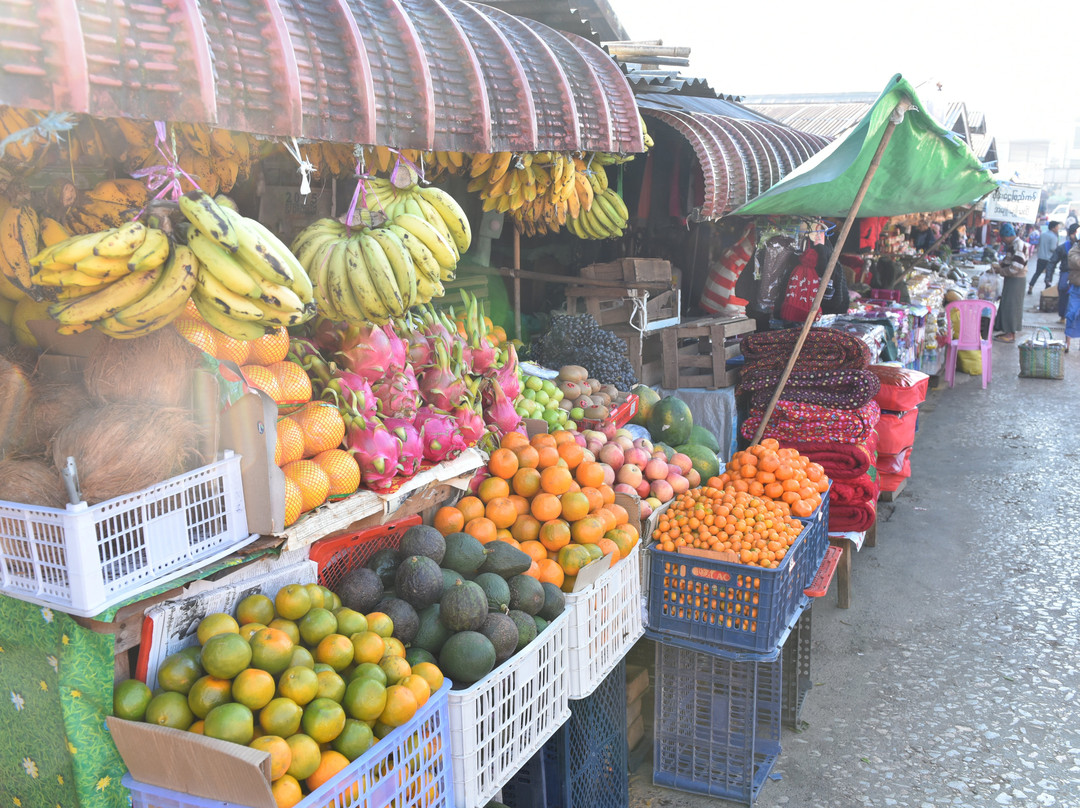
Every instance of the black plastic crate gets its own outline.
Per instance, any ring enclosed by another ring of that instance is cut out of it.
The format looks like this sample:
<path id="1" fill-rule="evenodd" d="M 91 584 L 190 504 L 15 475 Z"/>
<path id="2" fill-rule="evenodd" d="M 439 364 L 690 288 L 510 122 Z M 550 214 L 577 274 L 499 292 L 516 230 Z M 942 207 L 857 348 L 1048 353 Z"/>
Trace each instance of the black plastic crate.
<path id="1" fill-rule="evenodd" d="M 812 608 L 807 608 L 790 634 L 783 648 L 782 657 L 783 687 L 782 693 L 783 701 L 782 721 L 784 725 L 793 728 L 799 728 L 801 713 L 806 696 L 812 687 L 810 666 L 811 662 L 811 622 Z"/>
<path id="2" fill-rule="evenodd" d="M 770 662 L 734 661 L 720 656 L 657 644 L 653 769 L 653 783 L 664 787 L 753 804 L 781 751 L 782 659 Z"/>

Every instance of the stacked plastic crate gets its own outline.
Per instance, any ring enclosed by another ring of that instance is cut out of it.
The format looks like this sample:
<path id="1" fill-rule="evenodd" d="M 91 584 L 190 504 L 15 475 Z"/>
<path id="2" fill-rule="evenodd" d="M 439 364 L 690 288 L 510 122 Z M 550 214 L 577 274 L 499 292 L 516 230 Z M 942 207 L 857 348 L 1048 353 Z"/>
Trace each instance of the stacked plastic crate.
<path id="1" fill-rule="evenodd" d="M 930 376 L 922 372 L 888 365 L 875 365 L 870 368 L 879 378 L 881 386 L 876 399 L 883 412 L 877 426 L 878 439 L 876 468 L 878 486 L 881 492 L 895 496 L 903 488 L 911 474 L 911 459 L 917 424 L 918 412 L 917 407 L 925 400 Z"/>

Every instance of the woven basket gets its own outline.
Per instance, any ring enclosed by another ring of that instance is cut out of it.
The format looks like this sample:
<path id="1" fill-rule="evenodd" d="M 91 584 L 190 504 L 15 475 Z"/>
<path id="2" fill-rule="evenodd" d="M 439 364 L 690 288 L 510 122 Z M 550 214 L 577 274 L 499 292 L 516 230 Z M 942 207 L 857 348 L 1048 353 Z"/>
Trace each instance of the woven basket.
<path id="1" fill-rule="evenodd" d="M 1051 340 L 1052 332 L 1044 327 L 1038 327 L 1026 341 L 1018 345 L 1019 350 L 1020 376 L 1027 378 L 1055 379 L 1060 380 L 1064 378 L 1064 344 L 1059 341 Z"/>

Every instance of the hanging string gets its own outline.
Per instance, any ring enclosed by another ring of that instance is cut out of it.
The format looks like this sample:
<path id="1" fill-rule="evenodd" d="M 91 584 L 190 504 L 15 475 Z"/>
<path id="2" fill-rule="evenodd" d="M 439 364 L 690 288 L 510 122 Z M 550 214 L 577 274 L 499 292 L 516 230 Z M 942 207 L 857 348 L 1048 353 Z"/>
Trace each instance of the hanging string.
<path id="1" fill-rule="evenodd" d="M 300 192 L 302 196 L 308 196 L 311 192 L 311 178 L 312 174 L 316 173 L 316 167 L 302 155 L 298 141 L 295 137 L 291 137 L 291 142 L 284 142 L 283 144 L 288 153 L 298 162 L 298 167 L 297 172 L 301 175 Z"/>
<path id="2" fill-rule="evenodd" d="M 148 167 L 132 173 L 132 177 L 145 180 L 154 201 L 167 198 L 172 201 L 177 201 L 183 193 L 181 180 L 186 180 L 196 189 L 201 190 L 195 178 L 184 170 L 178 163 L 175 131 L 167 130 L 165 122 L 155 121 L 156 140 L 155 147 L 164 162 L 158 165 Z"/>
<path id="3" fill-rule="evenodd" d="M 28 147 L 33 139 L 40 138 L 47 142 L 55 140 L 59 145 L 64 139 L 60 133 L 71 131 L 77 124 L 76 118 L 70 113 L 52 112 L 42 118 L 34 125 L 11 133 L 0 142 L 0 155 L 4 152 L 9 144 L 17 143 Z"/>

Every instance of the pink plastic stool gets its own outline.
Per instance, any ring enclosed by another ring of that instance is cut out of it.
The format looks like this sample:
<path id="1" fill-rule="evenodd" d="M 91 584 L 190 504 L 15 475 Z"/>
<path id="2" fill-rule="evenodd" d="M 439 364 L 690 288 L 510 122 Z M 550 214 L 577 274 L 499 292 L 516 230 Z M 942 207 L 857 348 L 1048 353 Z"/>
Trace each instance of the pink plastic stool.
<path id="1" fill-rule="evenodd" d="M 945 375 L 949 388 L 953 387 L 958 353 L 962 350 L 979 350 L 981 354 L 982 368 L 982 388 L 985 389 L 992 373 L 992 338 L 983 339 L 981 328 L 982 315 L 986 310 L 990 311 L 988 334 L 993 335 L 993 325 L 997 307 L 991 302 L 979 299 L 966 299 L 949 303 L 945 307 L 948 343 L 945 365 Z M 958 310 L 960 319 L 959 336 L 954 338 L 951 310 Z"/>

